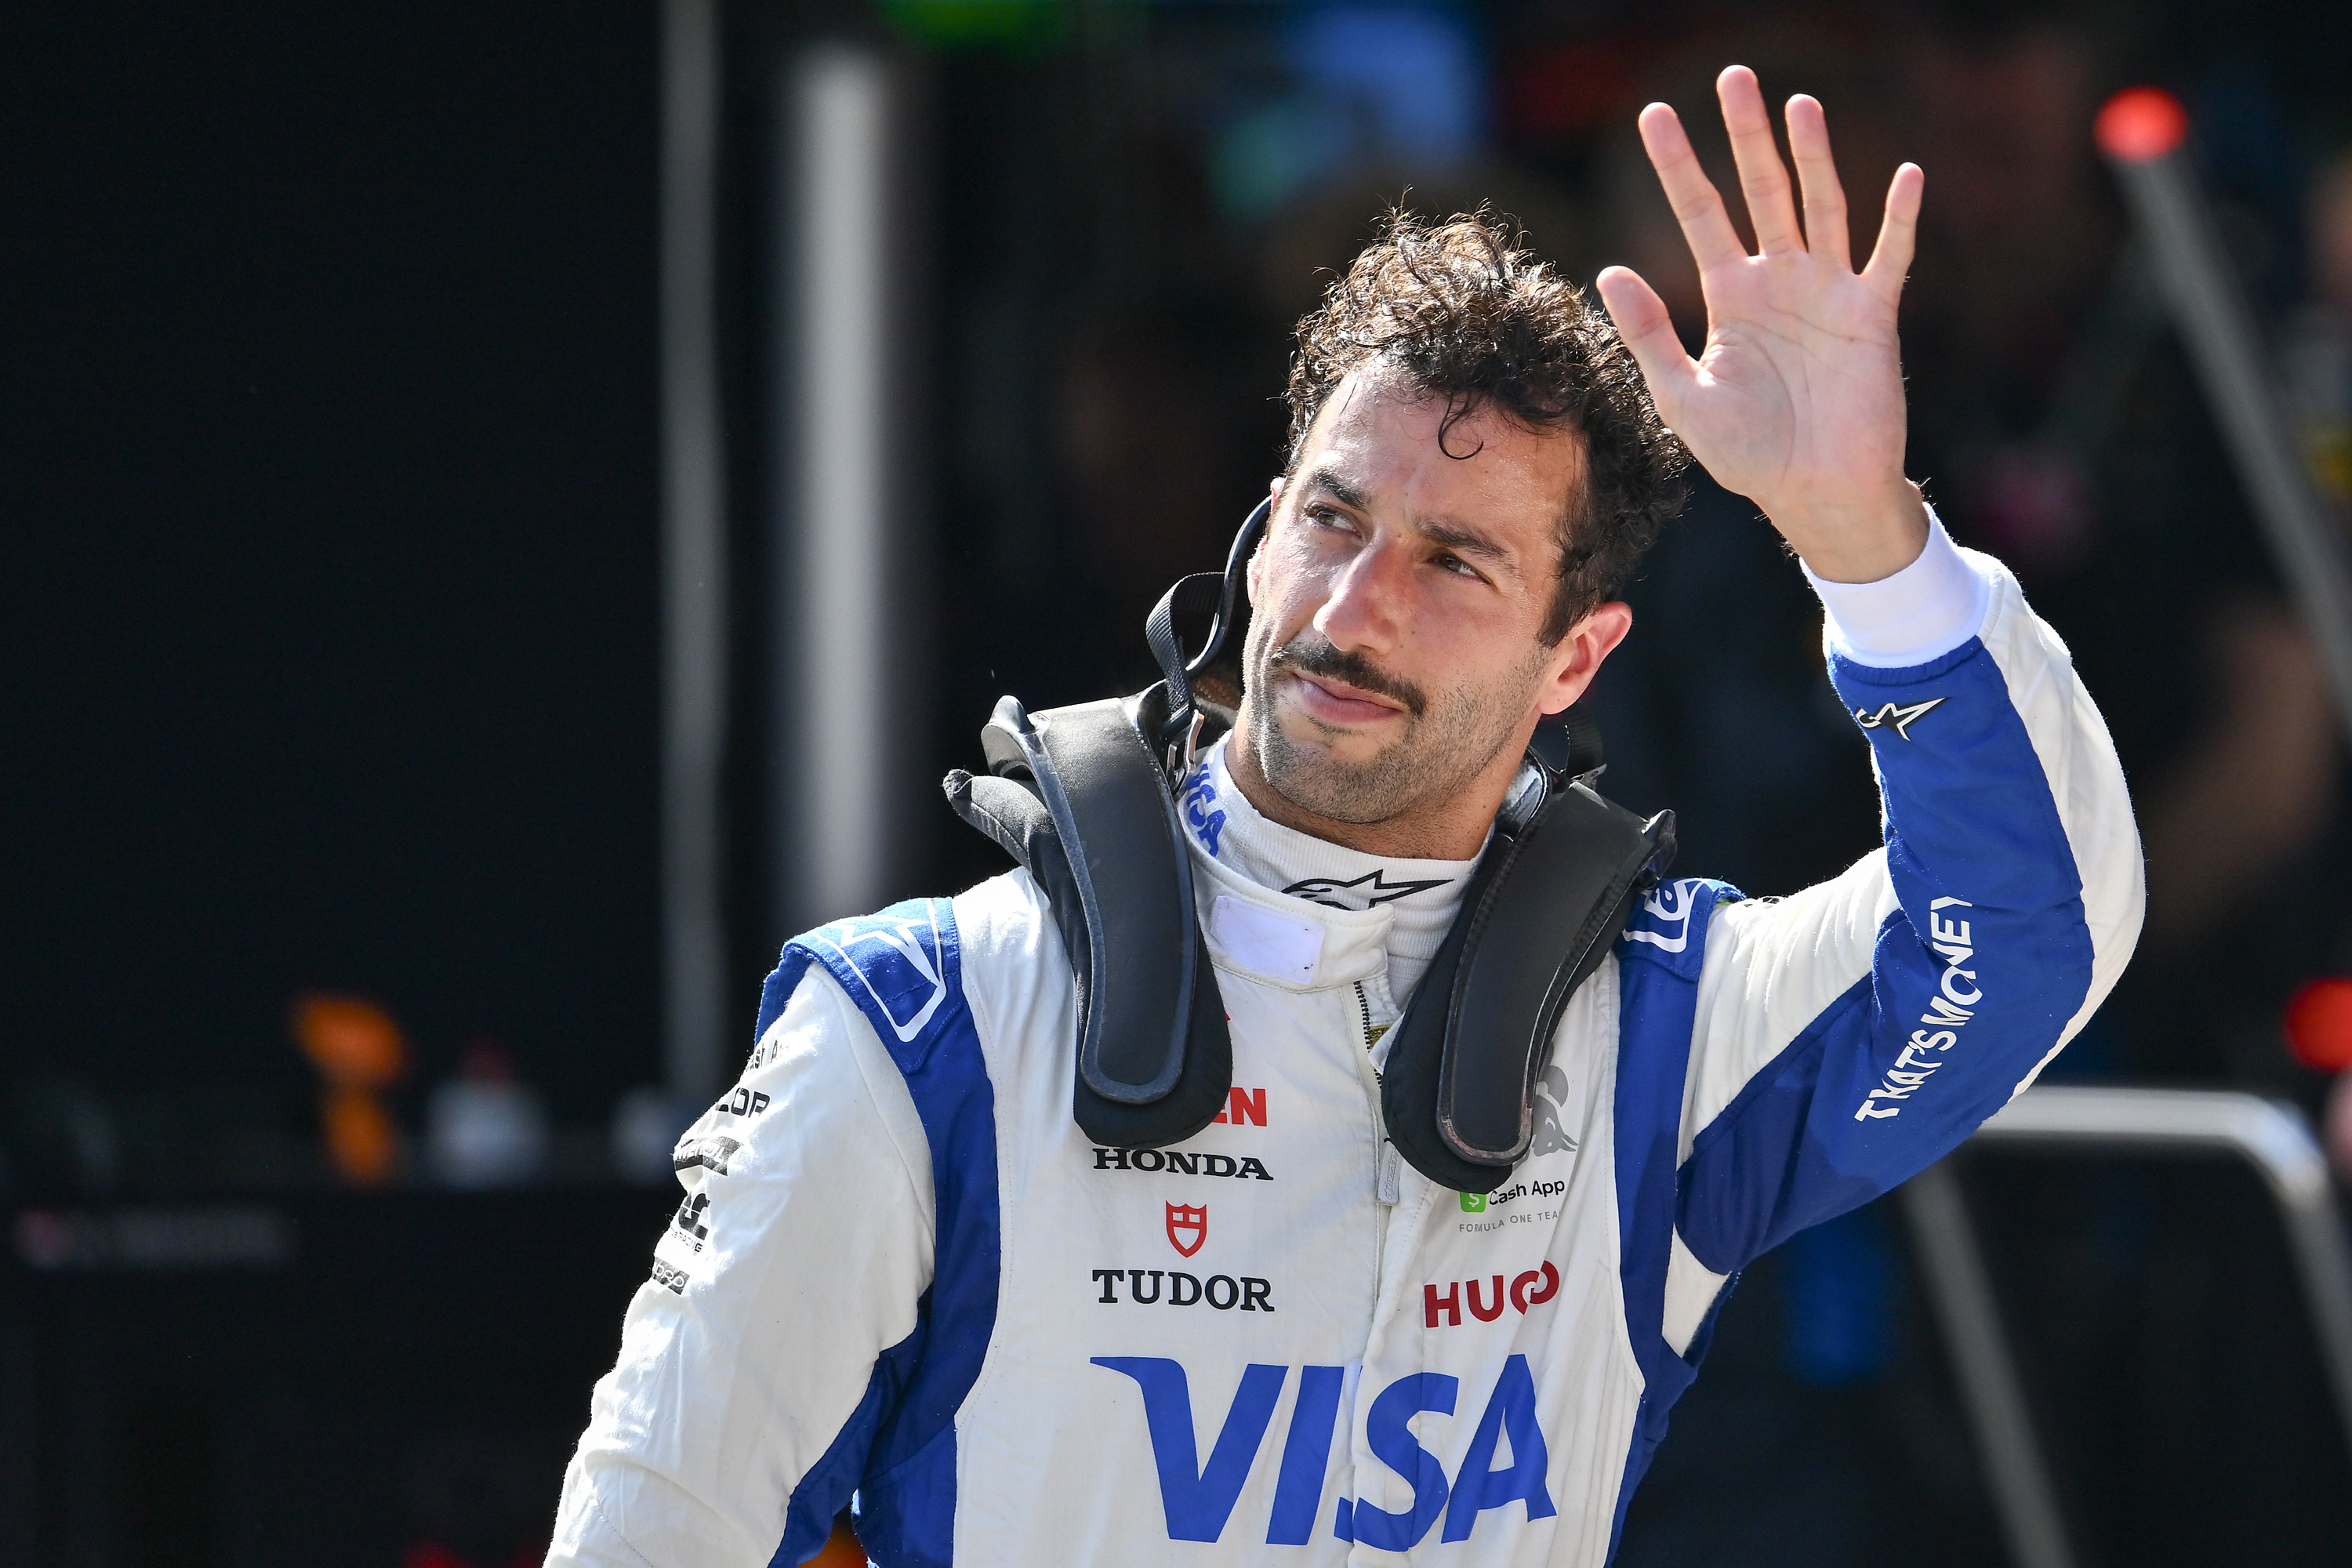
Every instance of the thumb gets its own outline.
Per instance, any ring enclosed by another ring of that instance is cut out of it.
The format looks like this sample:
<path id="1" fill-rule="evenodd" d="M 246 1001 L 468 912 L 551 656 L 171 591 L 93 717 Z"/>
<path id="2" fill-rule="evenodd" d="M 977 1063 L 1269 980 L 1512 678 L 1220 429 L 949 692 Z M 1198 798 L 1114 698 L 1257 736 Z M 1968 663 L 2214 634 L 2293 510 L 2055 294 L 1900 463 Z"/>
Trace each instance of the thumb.
<path id="1" fill-rule="evenodd" d="M 1673 329 L 1670 312 L 1654 288 L 1630 268 L 1613 266 L 1601 271 L 1595 283 L 1620 336 L 1637 363 L 1662 416 L 1672 426 L 1674 410 L 1695 383 L 1696 369 Z"/>

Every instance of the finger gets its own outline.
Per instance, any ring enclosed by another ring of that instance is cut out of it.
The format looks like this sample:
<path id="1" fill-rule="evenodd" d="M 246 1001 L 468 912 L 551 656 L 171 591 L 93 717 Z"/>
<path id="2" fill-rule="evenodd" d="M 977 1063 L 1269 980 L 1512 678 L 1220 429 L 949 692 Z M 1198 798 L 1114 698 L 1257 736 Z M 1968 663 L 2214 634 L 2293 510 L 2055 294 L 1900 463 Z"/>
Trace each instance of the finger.
<path id="1" fill-rule="evenodd" d="M 1846 201 L 1834 163 L 1822 105 L 1809 95 L 1799 94 L 1790 99 L 1786 110 L 1787 133 L 1801 186 L 1807 247 L 1814 257 L 1846 269 L 1852 266 Z"/>
<path id="2" fill-rule="evenodd" d="M 1896 303 L 1915 252 L 1917 220 L 1921 206 L 1925 174 L 1916 164 L 1906 163 L 1900 166 L 1890 183 L 1882 226 L 1872 255 L 1861 276 L 1890 307 Z"/>
<path id="3" fill-rule="evenodd" d="M 1657 292 L 1641 276 L 1623 267 L 1609 267 L 1600 273 L 1595 282 L 1622 341 L 1633 354 L 1663 418 L 1670 425 L 1686 390 L 1695 384 L 1696 369 L 1673 329 L 1670 312 Z"/>
<path id="4" fill-rule="evenodd" d="M 1717 79 L 1718 97 L 1748 209 L 1761 253 L 1770 255 L 1803 249 L 1804 241 L 1797 224 L 1788 174 L 1774 137 L 1769 116 L 1753 71 L 1742 65 L 1727 68 Z"/>
<path id="5" fill-rule="evenodd" d="M 1724 260 L 1745 258 L 1746 251 L 1729 220 L 1720 195 L 1701 167 L 1675 110 L 1664 103 L 1652 103 L 1643 110 L 1638 122 L 1643 143 L 1687 244 L 1702 272 Z"/>

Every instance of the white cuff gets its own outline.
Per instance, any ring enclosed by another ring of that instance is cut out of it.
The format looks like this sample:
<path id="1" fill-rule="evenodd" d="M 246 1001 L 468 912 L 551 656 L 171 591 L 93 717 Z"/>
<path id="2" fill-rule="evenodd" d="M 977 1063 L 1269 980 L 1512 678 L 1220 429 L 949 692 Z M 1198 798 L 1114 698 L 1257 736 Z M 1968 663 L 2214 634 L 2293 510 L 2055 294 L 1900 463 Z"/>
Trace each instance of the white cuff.
<path id="1" fill-rule="evenodd" d="M 1961 555 L 1930 506 L 1928 538 L 1918 558 L 1899 572 L 1872 583 L 1852 584 L 1823 581 L 1805 565 L 1805 574 L 1825 608 L 1829 646 L 1842 656 L 1864 666 L 1896 668 L 1921 665 L 1959 647 L 1978 634 L 1990 603 L 1990 583 Z"/>

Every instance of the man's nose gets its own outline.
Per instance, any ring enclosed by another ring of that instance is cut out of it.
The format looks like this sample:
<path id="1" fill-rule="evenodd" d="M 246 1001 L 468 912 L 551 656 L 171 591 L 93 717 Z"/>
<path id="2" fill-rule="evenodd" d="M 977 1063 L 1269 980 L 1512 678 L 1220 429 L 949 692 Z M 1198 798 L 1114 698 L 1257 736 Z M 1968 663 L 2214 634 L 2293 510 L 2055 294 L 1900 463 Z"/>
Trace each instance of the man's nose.
<path id="1" fill-rule="evenodd" d="M 1411 577 L 1411 552 L 1400 542 L 1381 536 L 1351 557 L 1333 585 L 1332 592 L 1314 617 L 1315 627 L 1339 649 L 1380 654 L 1395 646 Z"/>

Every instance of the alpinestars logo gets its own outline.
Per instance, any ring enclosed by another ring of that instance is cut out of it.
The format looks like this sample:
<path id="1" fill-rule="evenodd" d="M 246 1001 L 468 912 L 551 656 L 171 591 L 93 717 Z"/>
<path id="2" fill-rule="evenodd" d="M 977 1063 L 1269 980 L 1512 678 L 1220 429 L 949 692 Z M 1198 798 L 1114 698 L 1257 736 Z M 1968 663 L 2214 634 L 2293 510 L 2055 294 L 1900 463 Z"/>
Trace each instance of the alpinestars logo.
<path id="1" fill-rule="evenodd" d="M 1205 1205 L 1188 1205 L 1166 1203 L 1166 1232 L 1170 1243 L 1180 1255 L 1189 1258 L 1199 1252 L 1205 1241 L 1208 1222 Z"/>
<path id="2" fill-rule="evenodd" d="M 1900 705 L 1891 702 L 1884 704 L 1874 713 L 1857 707 L 1853 713 L 1858 724 L 1865 730 L 1877 730 L 1891 723 L 1898 738 L 1907 741 L 1909 728 L 1927 713 L 1948 700 L 1939 697 L 1907 705 Z"/>
<path id="3" fill-rule="evenodd" d="M 1362 910 L 1447 884 L 1447 879 L 1389 881 L 1377 867 L 1373 871 L 1348 881 L 1328 878 L 1310 878 L 1294 883 L 1281 889 L 1282 893 L 1342 910 Z"/>

